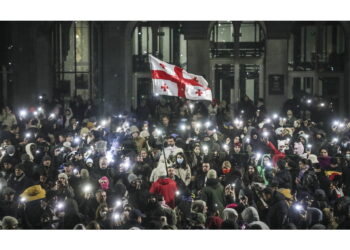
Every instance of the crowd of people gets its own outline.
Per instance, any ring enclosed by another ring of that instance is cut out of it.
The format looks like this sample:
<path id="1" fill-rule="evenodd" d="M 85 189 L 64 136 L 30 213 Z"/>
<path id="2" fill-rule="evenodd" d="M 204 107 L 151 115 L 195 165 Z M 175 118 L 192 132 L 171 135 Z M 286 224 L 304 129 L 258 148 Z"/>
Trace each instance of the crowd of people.
<path id="1" fill-rule="evenodd" d="M 173 97 L 156 97 L 150 100 L 142 99 L 137 109 L 128 112 L 98 116 L 97 108 L 91 103 L 85 103 L 79 98 L 70 103 L 63 103 L 57 100 L 49 103 L 40 96 L 38 105 L 15 111 L 5 106 L 0 117 L 1 128 L 0 133 L 0 220 L 2 229 L 350 229 L 350 119 L 335 119 L 328 103 L 315 97 L 288 100 L 279 112 L 273 113 L 267 111 L 262 98 L 255 104 L 246 96 L 239 102 L 233 105 L 222 102 L 191 101 Z"/>

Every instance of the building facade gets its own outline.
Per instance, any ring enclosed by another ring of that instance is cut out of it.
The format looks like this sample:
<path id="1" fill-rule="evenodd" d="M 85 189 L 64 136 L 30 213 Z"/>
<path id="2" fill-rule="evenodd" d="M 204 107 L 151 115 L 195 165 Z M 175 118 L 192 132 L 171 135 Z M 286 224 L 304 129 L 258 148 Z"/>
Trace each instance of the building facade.
<path id="1" fill-rule="evenodd" d="M 0 28 L 6 36 L 2 41 L 1 61 L 1 85 L 2 105 L 11 105 L 17 107 L 33 103 L 39 95 L 45 94 L 50 98 L 63 98 L 67 100 L 79 96 L 86 100 L 91 99 L 101 107 L 101 111 L 108 113 L 129 110 L 136 107 L 142 99 L 152 96 L 148 54 L 152 54 L 160 59 L 184 68 L 189 72 L 204 76 L 208 81 L 217 100 L 234 103 L 247 94 L 253 101 L 263 98 L 269 110 L 277 109 L 288 99 L 305 93 L 322 96 L 330 100 L 337 111 L 345 115 L 350 114 L 350 104 L 349 47 L 350 22 L 249 21 L 151 21 L 147 22 L 133 21 L 98 21 L 42 22 L 3 22 Z"/>

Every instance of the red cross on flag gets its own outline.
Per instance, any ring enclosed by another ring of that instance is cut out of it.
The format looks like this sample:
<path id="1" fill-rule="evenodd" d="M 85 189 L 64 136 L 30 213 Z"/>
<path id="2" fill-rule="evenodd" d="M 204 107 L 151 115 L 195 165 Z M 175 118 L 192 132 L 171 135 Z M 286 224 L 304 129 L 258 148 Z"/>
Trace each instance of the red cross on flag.
<path id="1" fill-rule="evenodd" d="M 149 55 L 149 59 L 151 68 L 153 87 L 153 93 L 161 95 L 176 96 L 192 100 L 207 100 L 212 101 L 212 94 L 211 90 L 208 86 L 207 81 L 201 76 L 192 74 L 187 72 L 183 69 L 174 65 L 172 65 L 162 61 L 151 55 Z"/>

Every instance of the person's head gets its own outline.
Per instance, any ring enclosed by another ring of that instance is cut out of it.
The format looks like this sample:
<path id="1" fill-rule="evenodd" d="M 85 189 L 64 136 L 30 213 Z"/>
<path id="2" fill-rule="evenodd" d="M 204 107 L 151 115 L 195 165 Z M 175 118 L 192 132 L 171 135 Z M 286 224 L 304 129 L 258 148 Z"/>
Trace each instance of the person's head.
<path id="1" fill-rule="evenodd" d="M 253 165 L 249 165 L 248 168 L 248 173 L 249 175 L 253 175 L 255 172 L 255 167 Z"/>
<path id="2" fill-rule="evenodd" d="M 109 185 L 110 183 L 108 177 L 104 176 L 102 177 L 98 180 L 100 186 L 103 190 L 107 190 L 109 189 Z"/>
<path id="3" fill-rule="evenodd" d="M 339 167 L 338 166 L 338 162 L 337 158 L 333 157 L 332 157 L 330 161 L 330 167 L 335 168 Z"/>
<path id="4" fill-rule="evenodd" d="M 99 205 L 96 211 L 96 220 L 103 220 L 107 219 L 108 213 L 108 208 L 106 203 L 103 203 Z"/>
<path id="5" fill-rule="evenodd" d="M 174 147 L 175 145 L 175 141 L 174 137 L 168 137 L 167 140 L 167 145 L 171 147 Z"/>
<path id="6" fill-rule="evenodd" d="M 42 175 L 41 173 L 39 179 L 40 183 L 46 183 L 46 182 L 48 178 L 46 173 L 42 173 Z"/>
<path id="7" fill-rule="evenodd" d="M 66 137 L 62 134 L 60 134 L 58 138 L 60 143 L 62 143 L 66 141 Z"/>
<path id="8" fill-rule="evenodd" d="M 98 190 L 97 190 L 95 194 L 96 200 L 97 202 L 101 204 L 101 203 L 105 203 L 107 200 L 107 195 L 106 191 L 105 191 L 101 189 L 100 189 Z"/>
<path id="9" fill-rule="evenodd" d="M 141 211 L 137 209 L 134 209 L 130 211 L 129 215 L 129 219 L 135 221 L 137 221 L 140 225 L 142 222 L 142 218 L 143 218 L 147 217 L 142 213 L 141 212 Z"/>
<path id="10" fill-rule="evenodd" d="M 99 165 L 100 169 L 107 169 L 108 165 L 108 162 L 107 157 L 103 156 L 101 157 L 100 157 L 99 161 Z"/>
<path id="11" fill-rule="evenodd" d="M 146 159 L 148 156 L 147 150 L 146 149 L 142 149 L 140 153 L 140 154 L 143 159 Z"/>
<path id="12" fill-rule="evenodd" d="M 9 187 L 5 187 L 3 193 L 5 202 L 6 201 L 10 201 L 10 202 L 14 200 L 15 194 L 15 190 L 13 190 L 13 189 Z"/>
<path id="13" fill-rule="evenodd" d="M 46 155 L 43 159 L 43 165 L 47 167 L 49 167 L 51 164 L 51 157 L 47 156 Z"/>
<path id="14" fill-rule="evenodd" d="M 224 161 L 222 165 L 222 171 L 225 175 L 226 174 L 231 172 L 231 163 L 228 161 Z"/>
<path id="15" fill-rule="evenodd" d="M 284 170 L 286 167 L 286 161 L 284 160 L 278 160 L 277 164 L 278 170 Z"/>
<path id="16" fill-rule="evenodd" d="M 162 118 L 162 122 L 163 126 L 166 126 L 166 128 L 169 124 L 169 117 L 167 116 L 163 116 Z"/>
<path id="17" fill-rule="evenodd" d="M 348 160 L 349 162 L 350 158 L 350 150 L 346 150 L 345 155 L 346 160 Z"/>
<path id="18" fill-rule="evenodd" d="M 181 152 L 177 154 L 176 157 L 176 163 L 180 165 L 184 165 L 186 168 L 186 162 L 185 155 Z"/>
<path id="19" fill-rule="evenodd" d="M 271 164 L 270 159 L 268 156 L 264 156 L 263 161 L 263 165 L 266 166 L 270 165 Z"/>
<path id="20" fill-rule="evenodd" d="M 16 165 L 15 169 L 15 173 L 16 177 L 19 177 L 23 175 L 24 174 L 23 167 L 23 166 L 19 164 L 17 165 Z"/>
<path id="21" fill-rule="evenodd" d="M 5 171 L 10 171 L 13 167 L 13 165 L 11 161 L 7 161 L 3 162 L 3 164 Z"/>
<path id="22" fill-rule="evenodd" d="M 309 161 L 306 159 L 301 159 L 299 162 L 299 169 L 302 170 L 306 170 L 308 169 L 310 165 L 309 166 Z"/>
<path id="23" fill-rule="evenodd" d="M 241 144 L 239 143 L 235 143 L 233 148 L 235 153 L 237 154 L 241 152 Z"/>
<path id="24" fill-rule="evenodd" d="M 88 168 L 92 168 L 93 166 L 93 160 L 90 158 L 89 157 L 86 161 L 86 164 Z"/>
<path id="25" fill-rule="evenodd" d="M 139 135 L 139 129 L 135 126 L 131 126 L 130 129 L 130 134 L 131 134 L 133 138 L 137 138 Z"/>
<path id="26" fill-rule="evenodd" d="M 65 115 L 68 116 L 72 115 L 71 114 L 71 113 L 70 109 L 66 109 L 65 111 Z"/>
<path id="27" fill-rule="evenodd" d="M 272 199 L 273 194 L 274 190 L 270 187 L 268 187 L 262 190 L 262 196 L 265 201 L 268 202 Z"/>
<path id="28" fill-rule="evenodd" d="M 321 148 L 320 151 L 320 156 L 323 157 L 328 157 L 329 155 L 328 154 L 328 150 L 324 148 Z"/>
<path id="29" fill-rule="evenodd" d="M 293 116 L 293 111 L 291 110 L 287 110 L 287 116 L 288 118 L 292 118 Z"/>
<path id="30" fill-rule="evenodd" d="M 202 170 L 205 174 L 206 173 L 210 170 L 210 163 L 208 162 L 203 162 L 202 165 Z"/>
<path id="31" fill-rule="evenodd" d="M 175 168 L 174 168 L 171 166 L 170 165 L 167 169 L 168 177 L 172 179 L 175 177 Z"/>
<path id="32" fill-rule="evenodd" d="M 10 216 L 7 216 L 3 217 L 2 221 L 1 225 L 2 223 L 2 228 L 7 230 L 16 229 L 18 228 L 18 220 L 14 217 Z"/>
<path id="33" fill-rule="evenodd" d="M 239 136 L 235 136 L 233 140 L 234 145 L 235 144 L 240 143 L 240 137 Z"/>
<path id="34" fill-rule="evenodd" d="M 200 148 L 199 144 L 198 146 L 197 144 L 194 148 L 194 153 L 197 155 L 199 155 L 201 151 Z"/>
<path id="35" fill-rule="evenodd" d="M 60 173 L 58 176 L 58 181 L 62 184 L 68 184 L 68 178 L 67 174 L 63 173 Z"/>
<path id="36" fill-rule="evenodd" d="M 73 163 L 72 162 L 68 162 L 64 164 L 64 172 L 69 175 L 72 174 L 74 167 Z"/>

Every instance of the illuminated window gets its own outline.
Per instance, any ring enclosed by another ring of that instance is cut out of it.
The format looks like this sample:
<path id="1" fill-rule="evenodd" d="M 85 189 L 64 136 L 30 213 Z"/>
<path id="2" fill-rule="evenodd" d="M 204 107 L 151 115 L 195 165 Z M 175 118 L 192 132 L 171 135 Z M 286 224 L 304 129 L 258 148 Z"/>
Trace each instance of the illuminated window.
<path id="1" fill-rule="evenodd" d="M 56 87 L 60 90 L 58 94 L 65 97 L 72 97 L 76 95 L 80 95 L 85 99 L 91 98 L 91 91 L 90 84 L 91 80 L 90 69 L 90 29 L 89 22 L 81 21 L 74 22 L 60 22 L 55 25 L 55 29 L 53 34 L 54 42 L 54 47 L 56 75 Z"/>

